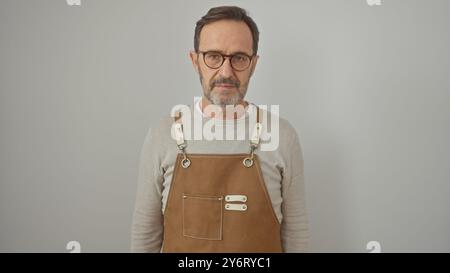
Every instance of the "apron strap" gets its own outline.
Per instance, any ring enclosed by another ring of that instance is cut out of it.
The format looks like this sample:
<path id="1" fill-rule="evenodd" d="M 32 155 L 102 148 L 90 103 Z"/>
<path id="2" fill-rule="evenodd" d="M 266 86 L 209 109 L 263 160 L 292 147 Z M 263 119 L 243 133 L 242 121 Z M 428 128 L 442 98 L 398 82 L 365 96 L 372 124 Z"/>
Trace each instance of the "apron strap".
<path id="1" fill-rule="evenodd" d="M 184 137 L 183 129 L 183 125 L 181 121 L 179 123 L 178 121 L 181 117 L 181 112 L 176 114 L 178 115 L 174 117 L 174 131 L 177 144 L 178 148 L 181 150 L 185 148 L 186 147 L 186 143 Z"/>
<path id="2" fill-rule="evenodd" d="M 256 147 L 254 148 L 256 149 L 259 144 L 262 131 L 262 123 L 260 123 L 260 110 L 258 106 L 256 106 L 257 110 L 257 121 L 252 132 L 252 135 L 250 139 L 251 145 L 252 146 Z"/>
<path id="3" fill-rule="evenodd" d="M 181 120 L 182 116 L 182 112 L 178 112 L 174 117 L 174 124 L 175 136 L 178 149 L 182 152 L 183 156 L 181 163 L 183 168 L 188 168 L 191 163 L 185 151 L 187 144 L 184 138 L 183 127 Z M 255 105 L 257 113 L 257 117 L 255 125 L 250 138 L 250 153 L 248 157 L 244 158 L 243 165 L 248 168 L 252 166 L 254 161 L 254 152 L 258 147 L 260 142 L 260 138 L 262 131 L 262 124 L 260 121 L 260 111 L 259 107 Z M 180 122 L 177 121 L 180 120 Z"/>
<path id="4" fill-rule="evenodd" d="M 183 158 L 181 162 L 181 166 L 184 168 L 188 168 L 191 163 L 190 159 L 187 156 L 185 150 L 187 145 L 185 139 L 184 140 L 183 126 L 181 121 L 181 119 L 179 123 L 178 120 L 182 118 L 182 113 L 178 112 L 174 118 L 174 124 L 175 136 L 177 144 L 178 149 L 182 152 L 183 156 Z"/>
<path id="5" fill-rule="evenodd" d="M 260 121 L 260 111 L 259 107 L 255 105 L 257 113 L 257 121 L 252 132 L 252 134 L 250 140 L 250 155 L 243 160 L 243 165 L 248 168 L 252 166 L 254 161 L 254 152 L 258 147 L 260 142 L 260 138 L 262 131 L 262 124 Z"/>

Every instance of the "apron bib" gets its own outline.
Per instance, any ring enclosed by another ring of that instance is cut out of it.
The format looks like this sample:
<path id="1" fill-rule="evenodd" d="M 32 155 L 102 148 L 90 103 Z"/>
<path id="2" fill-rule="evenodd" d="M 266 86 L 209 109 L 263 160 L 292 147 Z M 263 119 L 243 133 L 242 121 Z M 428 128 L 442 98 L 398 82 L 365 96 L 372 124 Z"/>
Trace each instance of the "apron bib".
<path id="1" fill-rule="evenodd" d="M 164 235 L 162 252 L 220 252 L 224 253 L 235 252 L 282 252 L 280 225 L 274 212 L 262 175 L 258 159 L 254 152 L 258 148 L 262 125 L 259 121 L 259 107 L 257 113 L 257 121 L 250 142 L 250 154 L 185 154 L 186 143 L 183 135 L 182 124 L 177 122 L 178 118 L 175 118 L 175 133 L 178 147 L 181 152 L 177 156 L 167 202 L 164 213 Z"/>

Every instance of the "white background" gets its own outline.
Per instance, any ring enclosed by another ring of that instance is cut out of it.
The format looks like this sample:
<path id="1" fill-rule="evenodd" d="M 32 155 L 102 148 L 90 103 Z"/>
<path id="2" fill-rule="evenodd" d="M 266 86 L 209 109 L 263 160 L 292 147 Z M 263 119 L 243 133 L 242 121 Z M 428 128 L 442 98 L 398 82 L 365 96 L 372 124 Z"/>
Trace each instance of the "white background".
<path id="1" fill-rule="evenodd" d="M 366 252 L 366 242 L 374 240 L 379 241 L 383 252 L 450 251 L 450 176 L 449 171 L 450 103 L 450 2 L 446 0 L 383 0 L 381 6 L 370 6 L 363 0 L 245 1 L 157 1 L 81 0 L 81 6 L 68 6 L 65 0 L 0 0 L 0 252 L 66 252 L 66 242 L 74 240 L 79 241 L 83 252 L 129 252 L 131 223 L 136 187 L 139 155 L 146 132 L 176 104 L 191 104 L 194 96 L 202 95 L 199 81 L 188 59 L 188 51 L 192 48 L 195 23 L 210 7 L 226 4 L 236 4 L 248 10 L 260 28 L 260 59 L 248 92 L 248 100 L 258 104 L 280 104 L 280 114 L 291 122 L 299 134 L 304 156 L 308 206 L 311 223 L 311 252 Z"/>

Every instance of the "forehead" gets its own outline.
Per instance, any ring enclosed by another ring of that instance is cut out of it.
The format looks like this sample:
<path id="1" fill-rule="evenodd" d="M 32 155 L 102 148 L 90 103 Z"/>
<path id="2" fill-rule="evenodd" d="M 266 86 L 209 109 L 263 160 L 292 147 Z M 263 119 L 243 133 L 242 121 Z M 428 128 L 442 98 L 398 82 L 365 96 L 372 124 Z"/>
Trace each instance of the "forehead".
<path id="1" fill-rule="evenodd" d="M 200 33 L 199 46 L 199 50 L 203 51 L 214 50 L 220 51 L 226 54 L 237 52 L 244 52 L 250 55 L 253 53 L 252 47 L 253 43 L 251 31 L 244 21 L 222 20 L 205 25 Z"/>

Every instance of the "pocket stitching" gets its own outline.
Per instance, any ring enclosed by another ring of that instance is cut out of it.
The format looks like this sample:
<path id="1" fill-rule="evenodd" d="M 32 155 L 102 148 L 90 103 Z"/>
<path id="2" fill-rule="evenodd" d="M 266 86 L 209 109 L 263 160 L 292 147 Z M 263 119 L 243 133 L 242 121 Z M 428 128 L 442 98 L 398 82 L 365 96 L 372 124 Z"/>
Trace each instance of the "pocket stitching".
<path id="1" fill-rule="evenodd" d="M 183 236 L 196 239 L 210 240 L 214 240 L 214 241 L 218 240 L 222 240 L 223 217 L 223 197 L 221 196 L 210 196 L 212 197 L 206 196 L 199 196 L 187 194 L 183 193 L 182 210 L 182 215 L 183 221 L 182 219 L 183 228 L 182 226 L 183 232 Z M 185 214 L 184 216 L 185 208 L 185 197 L 191 198 L 202 199 L 211 199 L 216 201 L 220 201 L 220 214 L 219 233 L 218 238 L 199 237 L 197 236 L 187 235 L 185 232 Z"/>

